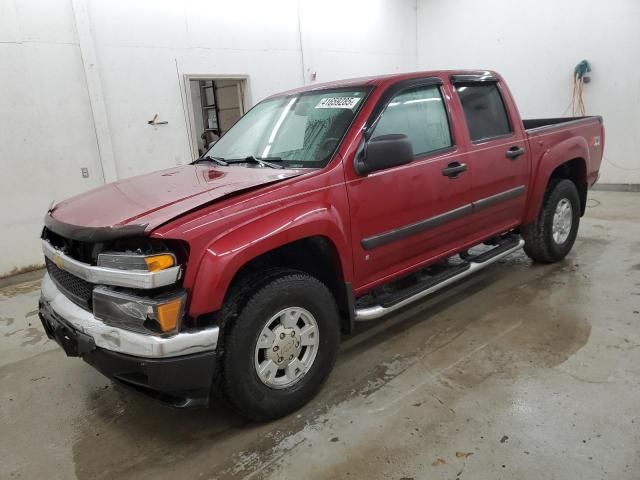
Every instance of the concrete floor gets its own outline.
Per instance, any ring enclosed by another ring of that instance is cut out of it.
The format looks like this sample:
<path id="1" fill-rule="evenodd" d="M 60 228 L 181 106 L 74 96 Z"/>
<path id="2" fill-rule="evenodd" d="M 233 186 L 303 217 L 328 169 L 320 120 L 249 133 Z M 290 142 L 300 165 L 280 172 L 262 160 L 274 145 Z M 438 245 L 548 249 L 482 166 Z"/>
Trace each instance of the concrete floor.
<path id="1" fill-rule="evenodd" d="M 576 246 L 565 262 L 547 266 L 532 265 L 523 254 L 517 254 L 444 293 L 392 317 L 363 327 L 343 342 L 336 368 L 319 396 L 300 412 L 267 425 L 250 424 L 218 405 L 212 410 L 177 411 L 116 388 L 81 360 L 69 358 L 43 334 L 37 315 L 38 281 L 0 288 L 0 478 L 137 478 L 347 478 L 388 479 L 465 478 L 568 479 L 640 479 L 640 193 L 592 192 Z"/>

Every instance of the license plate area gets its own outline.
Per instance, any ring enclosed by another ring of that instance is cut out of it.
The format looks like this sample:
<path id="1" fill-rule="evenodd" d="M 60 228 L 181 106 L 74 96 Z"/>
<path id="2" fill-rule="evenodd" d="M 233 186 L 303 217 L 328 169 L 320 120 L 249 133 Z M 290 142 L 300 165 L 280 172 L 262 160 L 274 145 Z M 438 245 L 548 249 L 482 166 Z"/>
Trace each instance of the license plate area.
<path id="1" fill-rule="evenodd" d="M 93 338 L 79 331 L 71 326 L 55 313 L 47 302 L 41 301 L 39 311 L 39 316 L 48 337 L 55 340 L 63 349 L 68 356 L 75 357 L 80 357 L 92 351 L 96 348 Z"/>

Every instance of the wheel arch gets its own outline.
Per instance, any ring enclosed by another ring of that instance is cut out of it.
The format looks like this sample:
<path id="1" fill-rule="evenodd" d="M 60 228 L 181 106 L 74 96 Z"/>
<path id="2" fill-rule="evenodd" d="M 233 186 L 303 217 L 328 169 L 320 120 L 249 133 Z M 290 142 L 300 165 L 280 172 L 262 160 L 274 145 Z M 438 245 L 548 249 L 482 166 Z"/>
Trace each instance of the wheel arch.
<path id="1" fill-rule="evenodd" d="M 229 285 L 224 301 L 228 299 L 244 280 L 250 277 L 256 272 L 277 268 L 297 270 L 316 278 L 325 284 L 333 295 L 337 303 L 341 318 L 341 330 L 346 333 L 350 333 L 352 310 L 350 299 L 350 284 L 346 282 L 337 247 L 328 237 L 321 235 L 315 235 L 299 239 L 268 251 L 252 259 L 243 265 L 235 274 Z"/>
<path id="2" fill-rule="evenodd" d="M 587 176 L 587 166 L 584 158 L 574 158 L 555 168 L 551 174 L 549 179 L 549 183 L 553 178 L 569 179 L 575 184 L 579 194 L 581 211 L 580 212 L 580 216 L 584 215 L 586 208 L 587 193 L 588 189 Z"/>
<path id="3" fill-rule="evenodd" d="M 276 267 L 302 271 L 317 278 L 326 284 L 335 297 L 341 313 L 341 317 L 348 318 L 350 297 L 351 266 L 351 253 L 347 243 L 345 229 L 333 206 L 304 203 L 273 212 L 267 216 L 256 219 L 221 235 L 211 242 L 201 260 L 193 284 L 189 314 L 194 317 L 209 314 L 220 309 L 238 284 L 253 272 Z"/>
<path id="4" fill-rule="evenodd" d="M 576 186 L 579 192 L 581 209 L 580 216 L 585 214 L 588 185 L 587 180 L 587 167 L 589 160 L 589 150 L 586 140 L 582 137 L 573 137 L 557 144 L 546 152 L 541 158 L 537 172 L 534 176 L 528 206 L 523 223 L 527 224 L 535 220 L 539 213 L 547 187 L 554 178 L 565 178 L 571 180 Z"/>

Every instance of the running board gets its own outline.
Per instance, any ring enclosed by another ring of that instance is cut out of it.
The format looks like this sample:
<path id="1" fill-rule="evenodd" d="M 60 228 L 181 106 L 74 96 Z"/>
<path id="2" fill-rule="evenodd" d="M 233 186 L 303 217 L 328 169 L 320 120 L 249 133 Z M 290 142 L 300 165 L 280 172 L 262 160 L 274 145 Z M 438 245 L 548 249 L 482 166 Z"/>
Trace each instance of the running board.
<path id="1" fill-rule="evenodd" d="M 367 321 L 377 319 L 391 313 L 432 294 L 455 282 L 472 274 L 484 268 L 518 250 L 524 246 L 524 240 L 518 238 L 518 241 L 513 243 L 507 248 L 500 246 L 472 259 L 463 265 L 466 267 L 461 269 L 453 275 L 447 275 L 442 280 L 435 284 L 431 283 L 424 288 L 417 292 L 413 293 L 390 305 L 378 305 L 356 309 L 355 312 L 355 321 Z"/>

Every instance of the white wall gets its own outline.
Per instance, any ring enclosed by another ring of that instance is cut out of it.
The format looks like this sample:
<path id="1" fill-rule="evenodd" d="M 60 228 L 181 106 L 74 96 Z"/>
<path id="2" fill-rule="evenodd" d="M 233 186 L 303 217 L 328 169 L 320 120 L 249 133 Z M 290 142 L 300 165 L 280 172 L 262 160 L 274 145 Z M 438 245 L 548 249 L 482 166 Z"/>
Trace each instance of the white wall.
<path id="1" fill-rule="evenodd" d="M 106 111 L 106 126 L 119 178 L 186 163 L 192 160 L 183 75 L 248 75 L 249 105 L 270 94 L 311 82 L 312 71 L 319 82 L 345 77 L 416 69 L 416 0 L 278 0 L 237 0 L 228 3 L 209 0 L 0 0 L 0 228 L 0 276 L 42 261 L 38 238 L 44 214 L 51 200 L 59 200 L 104 183 L 89 95 L 97 77 Z M 96 61 L 85 66 L 97 75 L 86 81 L 73 6 L 87 8 Z M 156 114 L 168 125 L 151 126 L 146 123 Z M 81 178 L 80 167 L 89 167 L 90 178 Z"/>
<path id="2" fill-rule="evenodd" d="M 411 0 L 358 0 L 348 3 L 336 1 L 291 0 L 272 2 L 249 0 L 220 3 L 196 0 L 179 2 L 174 0 L 107 1 L 89 1 L 89 6 L 119 177 L 129 176 L 190 161 L 191 157 L 188 141 L 182 93 L 182 74 L 248 75 L 251 100 L 257 101 L 277 91 L 293 88 L 311 80 L 308 74 L 303 79 L 303 69 L 317 72 L 317 82 L 343 77 L 415 68 L 415 2 Z M 146 122 L 156 113 L 170 123 L 166 126 L 150 127 Z"/>
<path id="3" fill-rule="evenodd" d="M 416 70 L 416 1 L 350 0 L 300 0 L 300 8 L 301 41 L 304 51 L 304 68 L 307 84 L 311 75 L 315 71 L 317 83 L 337 79 Z"/>
<path id="4" fill-rule="evenodd" d="M 51 201 L 55 199 L 59 200 L 103 183 L 91 112 L 70 2 L 65 0 L 29 1 L 0 0 L 0 246 L 0 276 L 15 269 L 43 263 L 38 239 L 44 215 Z M 87 167 L 92 175 L 87 179 L 82 179 L 81 167 Z"/>
<path id="5" fill-rule="evenodd" d="M 418 64 L 420 69 L 469 68 L 489 68 L 500 72 L 508 83 L 524 118 L 572 115 L 567 108 L 572 98 L 572 76 L 574 66 L 584 58 L 592 64 L 591 83 L 585 86 L 584 98 L 588 114 L 603 114 L 606 131 L 605 159 L 601 171 L 601 183 L 640 183 L 640 36 L 640 3 L 636 0 L 618 0 L 610 2 L 599 0 L 539 0 L 535 2 L 522 2 L 510 0 L 485 0 L 481 2 L 470 0 L 418 0 Z"/>
<path id="6" fill-rule="evenodd" d="M 637 61 L 640 56 L 640 2 L 629 0 L 606 2 L 598 0 L 541 0 L 528 4 L 506 0 L 283 0 L 237 0 L 233 2 L 205 0 L 0 0 L 0 252 L 0 275 L 42 262 L 38 238 L 44 213 L 52 200 L 59 200 L 102 184 L 106 155 L 97 145 L 111 144 L 118 178 L 122 178 L 191 161 L 184 75 L 248 75 L 249 105 L 272 93 L 304 84 L 362 75 L 440 68 L 491 68 L 500 71 L 508 81 L 525 117 L 552 116 L 568 113 L 573 66 L 585 57 L 593 64 L 592 83 L 586 86 L 585 97 L 588 113 L 604 114 L 607 131 L 606 159 L 600 181 L 612 183 L 640 183 L 640 66 Z M 107 115 L 93 114 L 91 100 L 101 100 Z M 151 126 L 146 123 L 156 114 L 168 125 Z M 89 168 L 90 178 L 81 178 L 81 167 Z M 74 18 L 88 19 L 89 29 Z"/>

